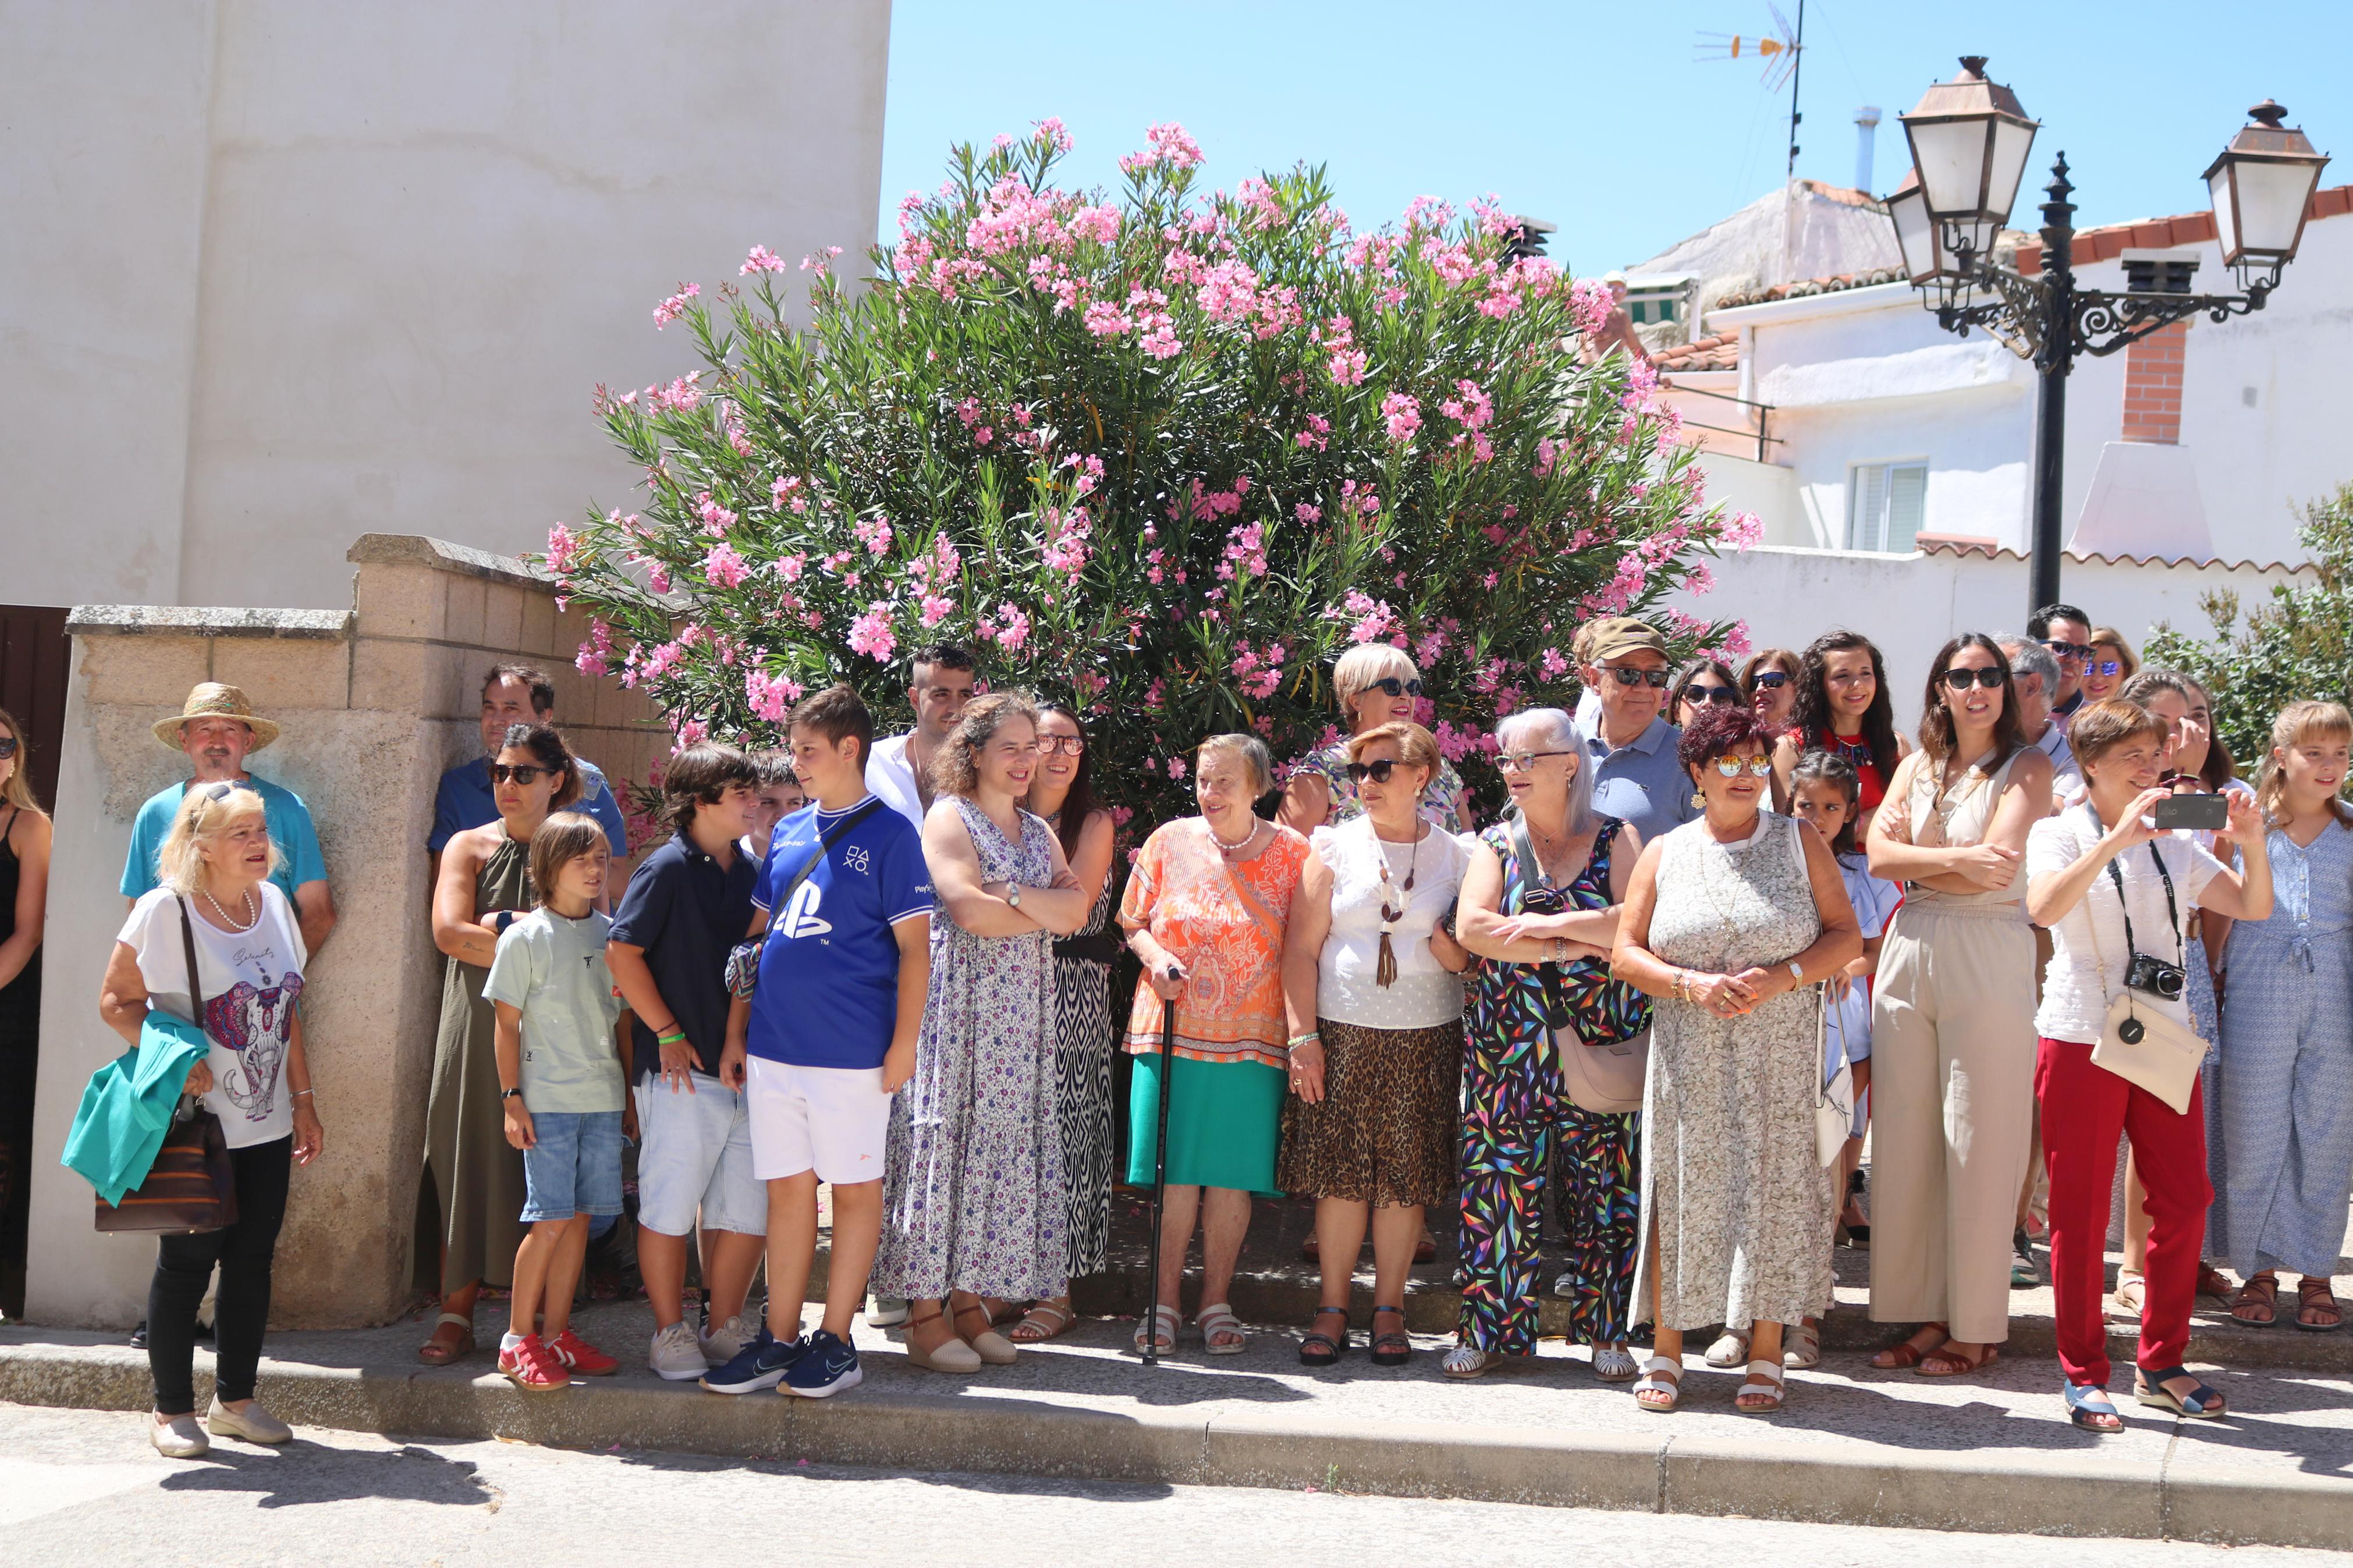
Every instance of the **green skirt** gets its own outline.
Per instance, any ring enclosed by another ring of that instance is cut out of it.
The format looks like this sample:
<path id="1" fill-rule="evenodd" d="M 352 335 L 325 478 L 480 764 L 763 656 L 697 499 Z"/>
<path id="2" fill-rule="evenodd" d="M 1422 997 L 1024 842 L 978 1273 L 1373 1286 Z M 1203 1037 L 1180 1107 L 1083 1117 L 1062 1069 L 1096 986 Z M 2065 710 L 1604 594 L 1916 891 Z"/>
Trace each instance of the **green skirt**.
<path id="1" fill-rule="evenodd" d="M 1274 1180 L 1280 1111 L 1286 1087 L 1285 1076 L 1279 1068 L 1250 1060 L 1216 1063 L 1174 1056 L 1175 1093 L 1169 1108 L 1169 1150 L 1166 1180 L 1171 1184 L 1221 1187 L 1279 1197 Z M 1157 1052 L 1134 1055 L 1126 1183 L 1149 1187 L 1153 1183 L 1162 1061 Z"/>

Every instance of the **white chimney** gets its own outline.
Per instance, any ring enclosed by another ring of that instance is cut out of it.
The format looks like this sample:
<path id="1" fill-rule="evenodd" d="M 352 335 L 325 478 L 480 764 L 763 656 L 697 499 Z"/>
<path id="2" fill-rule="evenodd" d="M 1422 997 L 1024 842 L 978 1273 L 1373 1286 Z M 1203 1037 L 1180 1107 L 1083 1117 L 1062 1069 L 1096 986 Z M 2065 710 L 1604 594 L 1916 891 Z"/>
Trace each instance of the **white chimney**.
<path id="1" fill-rule="evenodd" d="M 1854 120 L 1857 131 L 1855 188 L 1868 195 L 1873 193 L 1874 134 L 1881 119 L 1881 110 L 1874 106 L 1865 106 L 1855 111 Z"/>

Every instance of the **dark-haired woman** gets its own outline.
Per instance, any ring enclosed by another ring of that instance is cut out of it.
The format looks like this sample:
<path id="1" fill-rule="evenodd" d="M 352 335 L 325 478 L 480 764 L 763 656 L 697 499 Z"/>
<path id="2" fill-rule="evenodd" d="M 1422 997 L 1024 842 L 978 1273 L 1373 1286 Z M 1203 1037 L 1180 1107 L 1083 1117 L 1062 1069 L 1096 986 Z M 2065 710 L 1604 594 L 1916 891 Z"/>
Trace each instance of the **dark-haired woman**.
<path id="1" fill-rule="evenodd" d="M 29 760 L 25 732 L 9 713 L 0 709 L 0 1260 L 9 1275 L 0 1282 L 0 1311 L 21 1316 L 24 1287 L 22 1268 L 27 1231 L 46 899 L 53 826 L 32 795 L 27 771 Z"/>
<path id="2" fill-rule="evenodd" d="M 1941 1378 L 1975 1372 L 1992 1361 L 2006 1337 L 2016 1199 L 2032 1144 L 2036 945 L 2023 913 L 2021 862 L 2029 829 L 2050 814 L 2051 760 L 2021 738 L 2009 663 L 1992 639 L 1972 632 L 1948 641 L 1935 659 L 1924 701 L 1919 749 L 1898 765 L 1867 838 L 1871 874 L 1905 883 L 1906 899 L 1888 928 L 1874 988 L 1872 1037 L 1874 1139 L 1871 1279 L 1873 1320 L 1922 1325 L 1910 1338 L 1874 1357 L 1873 1365 Z"/>
<path id="3" fill-rule="evenodd" d="M 1808 750 L 1824 750 L 1843 757 L 1856 771 L 1860 792 L 1858 833 L 1866 835 L 1905 750 L 1896 732 L 1882 655 L 1873 643 L 1858 633 L 1839 630 L 1816 638 L 1804 651 L 1789 724 L 1775 746 L 1775 799 L 1786 805 L 1791 797 L 1789 782 L 1798 759 Z"/>
<path id="4" fill-rule="evenodd" d="M 1745 701 L 1730 668 L 1715 658 L 1700 658 L 1688 662 L 1678 673 L 1670 689 L 1667 711 L 1670 722 L 1680 729 L 1687 728 L 1710 706 L 1738 706 Z"/>
<path id="5" fill-rule="evenodd" d="M 553 726 L 517 724 L 511 728 L 489 769 L 499 820 L 455 834 L 442 851 L 432 908 L 434 942 L 448 959 L 427 1119 L 425 1170 L 438 1204 L 442 1245 L 440 1315 L 418 1358 L 428 1365 L 446 1365 L 474 1349 L 473 1315 L 481 1284 L 506 1286 L 522 1234 L 526 1193 L 522 1153 L 507 1142 L 495 1051 L 496 1010 L 480 994 L 501 935 L 512 921 L 535 905 L 529 868 L 531 837 L 549 815 L 581 798 L 579 773 L 560 734 Z"/>
<path id="6" fill-rule="evenodd" d="M 1775 735 L 1788 727 L 1794 709 L 1798 682 L 1802 668 L 1799 655 L 1786 648 L 1771 647 L 1757 651 L 1740 667 L 1739 684 L 1744 698 Z"/>
<path id="7" fill-rule="evenodd" d="M 1113 819 L 1094 791 L 1084 729 L 1075 710 L 1058 701 L 1039 704 L 1037 767 L 1023 805 L 1054 829 L 1071 871 L 1089 900 L 1088 921 L 1076 932 L 1053 942 L 1056 1075 L 1064 1174 L 1069 1194 L 1070 1278 L 1100 1272 L 1105 1268 L 1115 1146 L 1113 1069 L 1116 1043 L 1110 1006 L 1110 971 L 1118 945 L 1106 931 L 1113 902 Z M 1076 1321 L 1068 1292 L 1034 1301 L 1007 1336 L 1018 1343 L 1035 1343 L 1066 1332 Z"/>

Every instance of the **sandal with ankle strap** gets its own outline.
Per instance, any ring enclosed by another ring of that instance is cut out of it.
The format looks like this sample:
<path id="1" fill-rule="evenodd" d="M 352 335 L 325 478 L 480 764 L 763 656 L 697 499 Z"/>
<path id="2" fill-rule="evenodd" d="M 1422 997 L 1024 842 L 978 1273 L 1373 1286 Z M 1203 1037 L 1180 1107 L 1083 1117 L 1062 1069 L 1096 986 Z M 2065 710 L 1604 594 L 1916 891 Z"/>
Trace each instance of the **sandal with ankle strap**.
<path id="1" fill-rule="evenodd" d="M 1926 1346 L 1916 1345 L 1908 1335 L 1905 1340 L 1874 1354 L 1869 1364 L 1877 1370 L 1900 1370 L 1916 1367 L 1929 1355 L 1935 1353 L 1944 1342 Z M 1932 1330 L 1950 1339 L 1947 1326 L 1941 1323 L 1926 1323 L 1915 1333 Z"/>
<path id="2" fill-rule="evenodd" d="M 2142 1405 L 2168 1409 L 2192 1419 L 2216 1419 L 2227 1414 L 2224 1395 L 2200 1381 L 2182 1365 L 2158 1369 L 2141 1369 L 2137 1372 L 2135 1397 Z M 2196 1384 L 2188 1394 L 2176 1394 L 2164 1386 L 2170 1380 L 2190 1378 Z"/>
<path id="3" fill-rule="evenodd" d="M 1325 1367 L 1334 1364 L 1349 1347 L 1350 1337 L 1346 1309 L 1338 1307 L 1320 1307 L 1314 1320 L 1318 1323 L 1324 1315 L 1338 1316 L 1342 1321 L 1338 1338 L 1313 1329 L 1303 1338 L 1298 1350 L 1298 1358 L 1301 1364 L 1312 1367 Z"/>
<path id="4" fill-rule="evenodd" d="M 2063 1397 L 2072 1425 L 2080 1429 L 2104 1434 L 2122 1431 L 2121 1417 L 2105 1388 L 2095 1385 L 2077 1385 L 2070 1384 L 2063 1386 Z"/>
<path id="5" fill-rule="evenodd" d="M 1018 1347 L 997 1331 L 993 1315 L 983 1302 L 976 1300 L 955 1310 L 952 1319 L 960 1338 L 964 1339 L 985 1363 L 992 1365 L 1013 1364 L 1018 1358 Z M 982 1319 L 983 1326 L 977 1332 L 965 1334 L 960 1327 L 965 1317 L 976 1314 Z"/>
<path id="6" fill-rule="evenodd" d="M 943 1319 L 946 1315 L 935 1307 L 931 1312 L 921 1317 L 910 1316 L 905 1324 L 905 1355 L 911 1364 L 925 1370 L 953 1374 L 968 1374 L 980 1371 L 983 1359 L 975 1348 L 953 1333 L 939 1345 L 928 1351 L 918 1348 L 913 1331 L 922 1325 Z"/>
<path id="7" fill-rule="evenodd" d="M 1370 1343 L 1369 1359 L 1374 1366 L 1395 1367 L 1407 1364 L 1412 1354 L 1412 1344 L 1409 1337 L 1403 1328 L 1404 1310 L 1401 1305 L 1376 1305 L 1374 1309 L 1376 1326 L 1381 1313 L 1395 1315 L 1400 1326 L 1398 1330 L 1386 1333 L 1376 1332 Z"/>
<path id="8" fill-rule="evenodd" d="M 2341 1307 L 2334 1296 L 2330 1279 L 2305 1275 L 2299 1279 L 2297 1306 L 2295 1326 L 2301 1331 L 2311 1332 L 2334 1332 L 2341 1327 L 2343 1320 Z M 2327 1313 L 2325 1321 L 2311 1322 L 2305 1321 L 2305 1312 L 2316 1310 Z"/>
<path id="9" fill-rule="evenodd" d="M 446 1366 L 473 1352 L 477 1346 L 471 1320 L 459 1314 L 444 1311 L 438 1318 L 432 1335 L 417 1351 L 417 1358 L 422 1363 L 431 1366 Z M 446 1343 L 438 1338 L 439 1331 L 444 1327 L 454 1325 L 463 1331 L 455 1343 Z"/>
<path id="10" fill-rule="evenodd" d="M 2253 1276 L 2243 1283 L 2230 1307 L 2230 1313 L 2235 1323 L 2253 1328 L 2269 1328 L 2276 1322 L 2278 1283 L 2275 1274 L 2266 1271 Z M 2251 1309 L 2262 1312 L 2260 1317 L 2248 1315 Z"/>
<path id="11" fill-rule="evenodd" d="M 1047 1299 L 1031 1302 L 1026 1311 L 1008 1331 L 1006 1337 L 1016 1344 L 1034 1344 L 1056 1338 L 1068 1331 L 1078 1323 L 1077 1314 L 1071 1310 Z"/>

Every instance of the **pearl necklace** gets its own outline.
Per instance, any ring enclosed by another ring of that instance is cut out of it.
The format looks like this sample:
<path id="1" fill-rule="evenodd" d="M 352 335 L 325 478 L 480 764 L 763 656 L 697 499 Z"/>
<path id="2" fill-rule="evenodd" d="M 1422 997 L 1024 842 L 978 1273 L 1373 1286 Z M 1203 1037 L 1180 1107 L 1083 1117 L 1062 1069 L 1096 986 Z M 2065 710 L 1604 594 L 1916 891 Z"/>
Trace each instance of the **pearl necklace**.
<path id="1" fill-rule="evenodd" d="M 244 907 L 247 916 L 246 922 L 240 927 L 227 915 L 224 909 L 208 890 L 202 891 L 201 895 L 211 907 L 222 926 L 233 931 L 241 932 L 250 931 L 258 922 L 259 913 L 252 889 L 248 888 L 244 894 Z"/>
<path id="2" fill-rule="evenodd" d="M 1219 837 L 1206 816 L 1202 820 L 1214 844 L 1225 854 L 1236 854 L 1246 848 L 1254 839 L 1261 825 L 1253 814 L 1250 827 L 1241 840 L 1230 844 Z"/>

